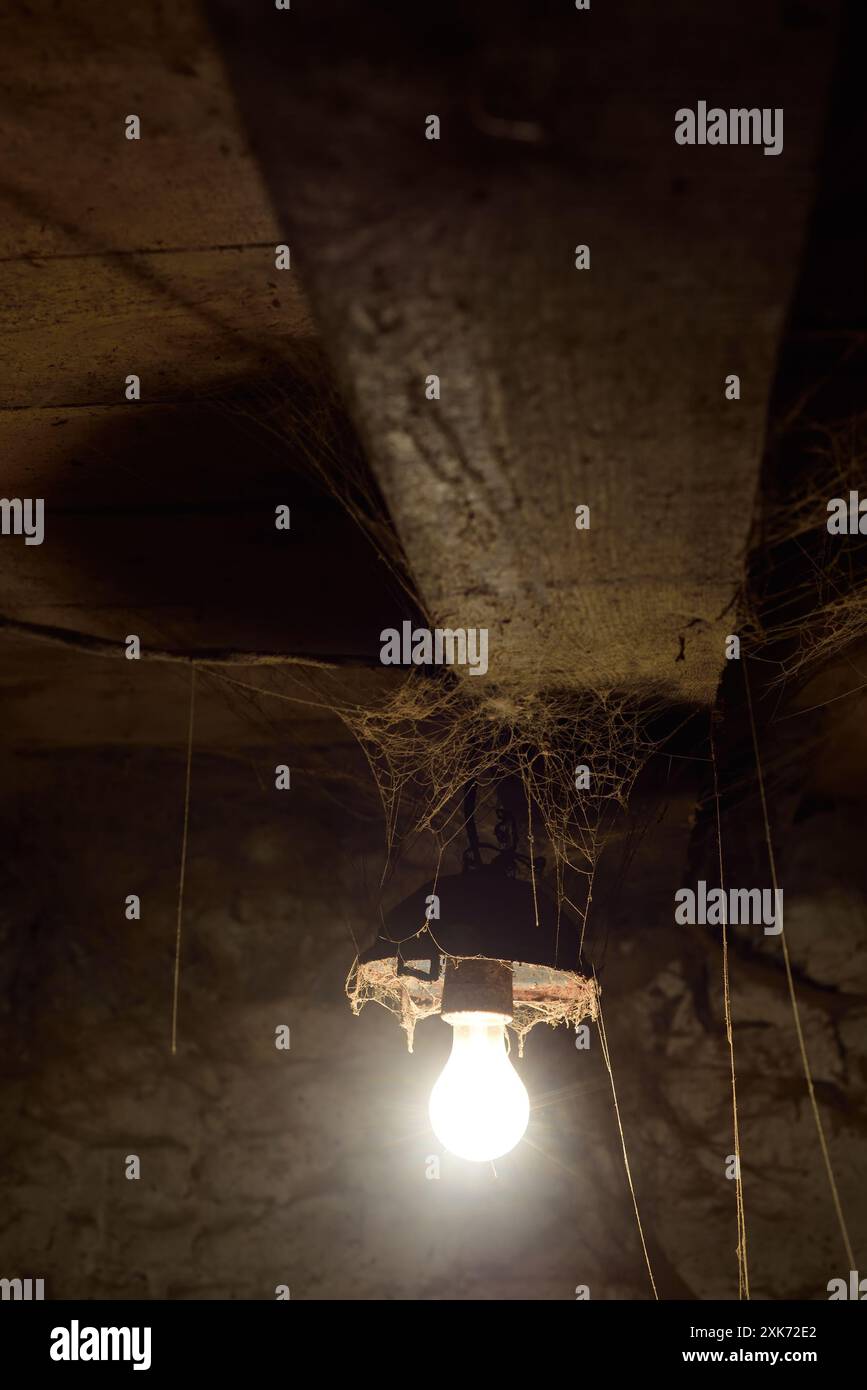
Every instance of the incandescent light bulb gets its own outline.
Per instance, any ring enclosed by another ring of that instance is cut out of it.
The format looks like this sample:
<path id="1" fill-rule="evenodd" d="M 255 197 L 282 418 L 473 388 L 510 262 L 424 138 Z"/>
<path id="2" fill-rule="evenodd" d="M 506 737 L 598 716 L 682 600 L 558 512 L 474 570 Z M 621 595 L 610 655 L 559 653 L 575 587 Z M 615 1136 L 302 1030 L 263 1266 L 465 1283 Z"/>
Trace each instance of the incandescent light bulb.
<path id="1" fill-rule="evenodd" d="M 491 1012 L 463 1012 L 453 1014 L 453 1042 L 451 1054 L 431 1093 L 429 1111 L 433 1131 L 444 1147 L 457 1156 L 472 1161 L 486 1161 L 502 1156 L 516 1146 L 524 1134 L 529 1120 L 529 1096 L 506 1051 L 505 1015 Z"/>

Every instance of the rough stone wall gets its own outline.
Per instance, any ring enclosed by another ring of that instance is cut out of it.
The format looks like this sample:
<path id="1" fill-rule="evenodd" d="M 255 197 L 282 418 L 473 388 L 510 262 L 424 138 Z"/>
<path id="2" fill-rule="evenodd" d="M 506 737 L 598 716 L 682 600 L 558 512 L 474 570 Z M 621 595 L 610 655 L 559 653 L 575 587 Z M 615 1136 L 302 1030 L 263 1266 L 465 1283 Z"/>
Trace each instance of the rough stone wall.
<path id="1" fill-rule="evenodd" d="M 393 1018 L 374 1007 L 353 1019 L 341 991 L 353 952 L 348 926 L 364 916 L 360 856 L 376 864 L 382 824 L 348 815 L 343 789 L 309 776 L 284 800 L 266 782 L 271 749 L 228 760 L 200 753 L 194 762 L 178 1055 L 169 1056 L 172 961 L 183 763 L 177 754 L 150 751 L 29 753 L 4 762 L 4 841 L 14 848 L 3 894 L 2 1135 L 2 1270 L 45 1277 L 49 1297 L 273 1298 L 277 1284 L 289 1284 L 293 1298 L 568 1299 L 586 1282 L 593 1298 L 646 1297 L 649 1291 L 624 1174 L 609 1087 L 595 1032 L 585 1053 L 566 1030 L 534 1032 L 521 1067 L 535 1106 L 526 1143 L 490 1171 L 443 1158 L 439 1181 L 426 1177 L 430 1156 L 440 1153 L 426 1120 L 427 1094 L 448 1053 L 448 1030 L 434 1019 L 419 1029 L 412 1057 Z M 718 945 L 707 930 L 673 928 L 666 845 L 680 845 L 695 798 L 671 794 L 665 812 L 633 862 L 602 966 L 609 1040 L 636 1187 L 659 1291 L 665 1297 L 736 1296 L 734 1192 L 723 1171 L 731 1145 Z M 745 947 L 732 960 L 751 1269 L 755 1296 L 823 1297 L 827 1279 L 845 1271 L 818 1159 L 782 979 L 772 963 L 753 959 Z M 864 883 L 843 900 L 825 846 L 836 836 L 843 860 L 857 848 L 856 818 L 826 813 L 801 825 L 781 869 L 794 900 L 789 929 L 804 988 L 806 1028 L 857 1251 L 867 1232 L 857 1163 L 863 1150 L 864 1020 L 867 968 L 863 945 Z M 126 922 L 122 900 L 132 890 L 142 897 L 142 921 Z M 125 1157 L 135 1152 L 143 1161 L 140 1181 L 124 1178 Z M 274 1048 L 275 1027 L 291 1028 L 290 1051 Z M 422 867 L 410 856 L 404 867 L 409 887 Z"/>

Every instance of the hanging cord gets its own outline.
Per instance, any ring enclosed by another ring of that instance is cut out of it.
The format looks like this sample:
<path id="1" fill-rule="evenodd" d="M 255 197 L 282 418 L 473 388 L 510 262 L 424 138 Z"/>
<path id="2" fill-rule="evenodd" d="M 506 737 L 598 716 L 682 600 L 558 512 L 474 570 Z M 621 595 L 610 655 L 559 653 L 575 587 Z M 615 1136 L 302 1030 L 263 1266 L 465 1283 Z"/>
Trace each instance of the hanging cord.
<path id="1" fill-rule="evenodd" d="M 816 1099 L 812 1074 L 807 1052 L 796 995 L 784 925 L 780 933 L 786 976 L 800 1053 L 810 1102 L 837 1218 L 850 1269 L 856 1269 L 856 1265 L 820 1113 Z M 772 882 L 775 894 L 778 890 L 776 867 L 771 835 L 762 769 L 746 659 L 742 662 L 765 832 Z"/>
<path id="2" fill-rule="evenodd" d="M 644 1235 L 627 1153 L 626 1145 L 607 1042 L 601 1003 L 595 969 L 593 970 L 598 1014 L 598 1025 L 604 1061 L 609 1075 L 616 1118 L 620 1135 L 625 1169 L 645 1260 L 654 1297 L 658 1301 L 659 1299 Z"/>
<path id="3" fill-rule="evenodd" d="M 475 815 L 477 796 L 477 785 L 475 781 L 471 781 L 466 787 L 464 797 L 464 825 L 468 842 L 468 848 L 464 854 L 464 868 L 471 866 L 475 868 L 481 867 L 482 863 L 479 838 L 475 820 Z"/>
<path id="4" fill-rule="evenodd" d="M 177 1049 L 177 1033 L 183 902 L 186 865 L 190 799 L 191 765 L 193 741 L 196 669 L 195 663 L 191 663 L 190 695 L 183 823 L 177 913 L 171 1035 L 171 1053 L 175 1056 Z"/>
<path id="5" fill-rule="evenodd" d="M 536 879 L 536 863 L 534 854 L 533 810 L 529 785 L 526 775 L 522 779 L 526 796 L 527 805 L 528 827 L 527 832 L 535 924 L 539 928 L 539 912 Z M 558 913 L 557 940 L 555 944 L 555 963 L 559 944 L 559 915 Z"/>
<path id="6" fill-rule="evenodd" d="M 730 1057 L 734 1145 L 736 1165 L 735 1184 L 738 1240 L 737 1249 L 739 1300 L 750 1299 L 747 1254 L 747 1244 L 741 1163 L 736 1081 L 728 955 L 728 912 L 725 891 L 718 772 L 713 727 L 713 712 L 711 712 L 709 735 L 713 773 L 720 883 L 723 896 L 722 949 L 723 967 L 723 989 L 726 1033 Z"/>

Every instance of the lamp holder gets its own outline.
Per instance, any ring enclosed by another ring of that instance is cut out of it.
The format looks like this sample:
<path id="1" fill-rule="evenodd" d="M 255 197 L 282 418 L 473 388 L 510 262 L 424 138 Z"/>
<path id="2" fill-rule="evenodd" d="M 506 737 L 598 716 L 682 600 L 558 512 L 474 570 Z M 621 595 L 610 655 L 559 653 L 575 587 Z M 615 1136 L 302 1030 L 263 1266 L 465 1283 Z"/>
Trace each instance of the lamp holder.
<path id="1" fill-rule="evenodd" d="M 518 851 L 519 837 L 517 818 L 507 799 L 509 785 L 519 779 L 512 778 L 500 784 L 497 791 L 496 823 L 494 829 L 497 845 L 480 840 L 475 818 L 477 799 L 477 784 L 474 780 L 467 784 L 464 794 L 464 809 L 467 846 L 463 853 L 462 871 L 467 872 L 481 869 L 492 870 L 514 878 L 520 866 L 540 874 L 545 868 L 545 858 L 540 856 L 533 858 Z M 493 858 L 486 861 L 482 858 L 482 850 L 492 852 Z"/>

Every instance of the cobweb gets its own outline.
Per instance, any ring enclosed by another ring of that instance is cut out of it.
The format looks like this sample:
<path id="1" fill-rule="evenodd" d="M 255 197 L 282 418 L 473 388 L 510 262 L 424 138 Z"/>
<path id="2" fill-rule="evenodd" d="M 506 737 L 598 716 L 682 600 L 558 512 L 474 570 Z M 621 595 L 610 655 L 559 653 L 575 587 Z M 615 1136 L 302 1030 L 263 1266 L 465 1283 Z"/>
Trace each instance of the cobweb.
<path id="1" fill-rule="evenodd" d="M 499 960 L 499 964 L 512 971 L 514 1000 L 508 1029 L 517 1039 L 519 1056 L 523 1056 L 524 1038 L 536 1025 L 543 1023 L 555 1027 L 565 1023 L 576 1028 L 585 1020 L 597 1021 L 600 991 L 596 979 L 579 973 L 527 967 L 510 960 Z M 442 982 L 434 983 L 398 973 L 394 959 L 380 959 L 364 963 L 354 962 L 346 981 L 346 993 L 356 1016 L 367 1003 L 378 1003 L 398 1018 L 406 1035 L 408 1050 L 412 1052 L 416 1023 L 441 1012 Z M 444 960 L 446 968 L 462 959 L 446 955 Z"/>
<path id="2" fill-rule="evenodd" d="M 835 535 L 828 532 L 828 503 L 837 497 L 848 502 L 850 492 L 867 493 L 867 413 L 831 425 L 803 422 L 786 439 L 786 447 L 754 534 L 749 576 L 744 599 L 745 616 L 752 629 L 753 651 L 779 664 L 778 681 L 805 680 L 840 657 L 867 636 L 867 550 L 862 535 Z"/>
<path id="3" fill-rule="evenodd" d="M 353 674 L 350 697 L 345 673 L 274 668 L 257 672 L 256 686 L 223 674 L 217 678 L 249 714 L 266 721 L 273 698 L 329 712 L 342 720 L 364 754 L 380 804 L 385 837 L 378 915 L 370 914 L 369 937 L 375 936 L 393 877 L 399 897 L 404 895 L 396 868 L 406 856 L 429 864 L 429 879 L 461 868 L 466 825 L 465 790 L 471 783 L 476 789 L 479 838 L 485 848 L 494 849 L 497 796 L 506 783 L 518 812 L 524 866 L 518 871 L 540 891 L 544 886 L 558 904 L 556 931 L 578 932 L 580 954 L 591 910 L 593 881 L 598 859 L 642 767 L 658 745 L 651 733 L 652 707 L 611 691 L 477 692 L 476 683 L 447 672 L 386 668 L 378 674 Z M 597 986 L 587 973 L 533 967 L 530 975 L 521 962 L 509 962 L 515 977 L 515 1005 L 511 1028 L 522 1051 L 524 1035 L 538 1023 L 577 1025 L 597 1016 Z M 360 965 L 356 959 L 347 982 L 347 994 L 356 1013 L 368 1002 L 377 1002 L 398 1017 L 411 1046 L 415 1023 L 439 1010 L 439 988 L 397 974 L 392 960 Z"/>
<path id="4" fill-rule="evenodd" d="M 227 676 L 219 677 L 251 711 L 264 718 L 273 697 L 335 714 L 353 735 L 366 760 L 381 808 L 384 833 L 383 866 L 379 889 L 379 921 L 369 921 L 369 937 L 375 936 L 393 877 L 399 897 L 404 895 L 396 869 L 403 858 L 429 863 L 428 879 L 461 868 L 466 824 L 464 793 L 471 783 L 476 789 L 479 837 L 488 849 L 496 849 L 494 823 L 499 791 L 507 783 L 517 810 L 525 866 L 518 871 L 540 890 L 544 886 L 559 906 L 556 931 L 578 931 L 581 950 L 591 910 L 594 873 L 604 846 L 640 770 L 658 745 L 651 733 L 653 707 L 612 691 L 477 691 L 477 683 L 443 671 L 385 668 L 379 673 L 352 673 L 353 695 L 348 695 L 345 673 L 272 669 L 258 673 L 256 687 Z M 585 1017 L 595 1018 L 595 984 L 578 972 L 552 971 L 548 980 L 517 986 L 513 1029 L 521 1044 L 528 1029 L 539 1022 L 578 1024 Z M 438 1011 L 437 991 L 398 976 L 380 962 L 359 971 L 356 962 L 347 985 L 353 1009 L 374 1000 L 396 1014 L 410 1037 L 417 1019 Z"/>

